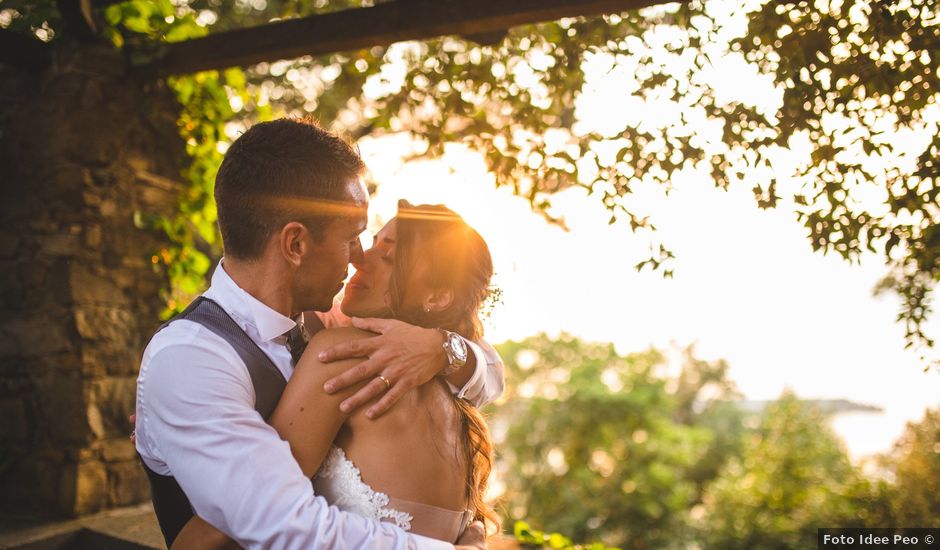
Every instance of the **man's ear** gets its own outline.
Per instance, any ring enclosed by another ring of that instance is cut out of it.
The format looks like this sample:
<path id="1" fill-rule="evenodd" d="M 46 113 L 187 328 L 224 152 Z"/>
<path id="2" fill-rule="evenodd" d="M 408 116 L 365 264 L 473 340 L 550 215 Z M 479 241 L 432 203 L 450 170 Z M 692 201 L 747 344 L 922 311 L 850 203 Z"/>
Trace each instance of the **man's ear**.
<path id="1" fill-rule="evenodd" d="M 277 243 L 278 249 L 284 259 L 293 266 L 300 266 L 303 257 L 307 251 L 307 239 L 308 229 L 302 224 L 292 220 L 283 226 L 277 235 L 278 242 Z"/>
<path id="2" fill-rule="evenodd" d="M 451 288 L 433 290 L 424 300 L 423 309 L 426 311 L 432 311 L 436 312 L 445 310 L 451 306 L 454 300 L 454 293 Z"/>

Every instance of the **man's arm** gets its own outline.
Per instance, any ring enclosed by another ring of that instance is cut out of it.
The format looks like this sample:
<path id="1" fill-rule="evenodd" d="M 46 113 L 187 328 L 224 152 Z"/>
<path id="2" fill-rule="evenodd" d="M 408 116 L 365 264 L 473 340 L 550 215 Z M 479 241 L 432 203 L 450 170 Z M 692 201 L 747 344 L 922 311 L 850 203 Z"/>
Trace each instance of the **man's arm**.
<path id="1" fill-rule="evenodd" d="M 254 396 L 249 377 L 234 354 L 228 356 L 199 346 L 175 345 L 163 349 L 152 357 L 138 390 L 142 405 L 138 411 L 138 422 L 146 423 L 145 441 L 138 440 L 138 448 L 155 450 L 189 498 L 195 513 L 246 548 L 333 548 L 337 547 L 388 548 L 435 547 L 429 540 L 411 536 L 392 526 L 373 521 L 329 507 L 324 499 L 314 496 L 310 482 L 291 455 L 288 445 L 253 409 Z"/>
<path id="2" fill-rule="evenodd" d="M 320 353 L 319 360 L 326 362 L 353 357 L 369 357 L 366 361 L 327 382 L 323 387 L 326 392 L 331 393 L 366 380 L 372 380 L 340 405 L 343 412 L 349 412 L 381 395 L 381 399 L 367 410 L 367 416 L 374 418 L 389 410 L 406 392 L 430 380 L 448 365 L 443 346 L 444 338 L 440 331 L 413 326 L 397 320 L 353 318 L 352 322 L 355 327 L 377 333 L 376 337 L 342 343 Z M 503 392 L 503 364 L 497 352 L 488 344 L 482 341 L 470 346 L 471 351 L 466 364 L 447 378 L 453 391 L 479 407 L 495 399 Z M 380 376 L 388 380 L 387 386 Z"/>

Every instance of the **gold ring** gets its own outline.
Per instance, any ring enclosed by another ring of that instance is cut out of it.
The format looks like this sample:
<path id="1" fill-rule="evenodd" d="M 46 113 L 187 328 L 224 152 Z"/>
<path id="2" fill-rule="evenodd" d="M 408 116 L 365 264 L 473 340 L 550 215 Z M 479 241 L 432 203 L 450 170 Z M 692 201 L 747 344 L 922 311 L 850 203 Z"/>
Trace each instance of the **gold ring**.
<path id="1" fill-rule="evenodd" d="M 391 388 L 391 384 L 389 380 L 385 377 L 381 375 L 377 375 L 377 378 L 384 382 L 386 386 L 386 390 L 390 389 Z"/>

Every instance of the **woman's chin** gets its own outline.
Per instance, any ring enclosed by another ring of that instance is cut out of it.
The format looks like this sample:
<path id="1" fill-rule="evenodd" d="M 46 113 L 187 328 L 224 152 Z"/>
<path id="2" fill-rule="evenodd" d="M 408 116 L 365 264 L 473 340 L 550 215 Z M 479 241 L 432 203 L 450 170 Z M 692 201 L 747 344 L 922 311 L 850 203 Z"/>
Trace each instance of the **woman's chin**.
<path id="1" fill-rule="evenodd" d="M 344 298 L 340 305 L 340 311 L 348 317 L 359 317 L 359 312 L 355 305 L 350 303 L 350 300 Z"/>
<path id="2" fill-rule="evenodd" d="M 340 305 L 340 311 L 348 317 L 369 318 L 392 318 L 391 313 L 388 308 L 384 308 L 369 307 L 365 304 L 358 303 L 353 299 L 344 298 Z"/>
<path id="3" fill-rule="evenodd" d="M 358 317 L 362 318 L 369 317 L 376 317 L 375 312 L 370 310 L 371 309 L 361 304 L 355 302 L 357 301 L 344 299 L 340 305 L 341 312 L 348 317 Z"/>

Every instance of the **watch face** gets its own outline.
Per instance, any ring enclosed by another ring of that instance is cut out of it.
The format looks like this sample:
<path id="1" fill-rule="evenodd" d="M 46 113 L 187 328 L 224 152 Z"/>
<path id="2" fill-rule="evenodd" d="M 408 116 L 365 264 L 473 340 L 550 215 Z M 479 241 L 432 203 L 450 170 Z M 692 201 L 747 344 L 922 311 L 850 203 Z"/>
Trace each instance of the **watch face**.
<path id="1" fill-rule="evenodd" d="M 451 333 L 448 338 L 448 343 L 456 359 L 461 361 L 465 361 L 467 357 L 467 349 L 466 344 L 463 339 L 458 334 Z"/>

